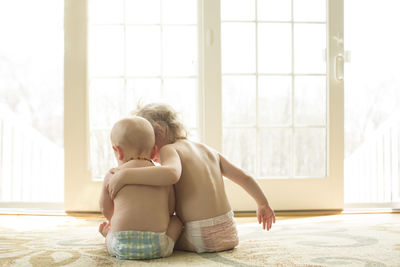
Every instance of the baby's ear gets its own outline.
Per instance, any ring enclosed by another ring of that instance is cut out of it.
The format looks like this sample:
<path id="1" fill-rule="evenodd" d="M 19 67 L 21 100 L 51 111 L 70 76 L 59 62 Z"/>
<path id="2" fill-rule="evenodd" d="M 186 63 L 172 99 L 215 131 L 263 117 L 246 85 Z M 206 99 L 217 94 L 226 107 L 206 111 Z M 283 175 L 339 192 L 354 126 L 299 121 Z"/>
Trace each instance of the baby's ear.
<path id="1" fill-rule="evenodd" d="M 119 146 L 113 146 L 113 151 L 114 149 L 115 153 L 117 153 L 118 160 L 123 160 L 124 156 L 124 153 L 121 147 Z"/>
<path id="2" fill-rule="evenodd" d="M 155 134 L 156 139 L 164 139 L 166 135 L 166 130 L 162 126 L 158 124 L 154 124 L 153 126 Z"/>

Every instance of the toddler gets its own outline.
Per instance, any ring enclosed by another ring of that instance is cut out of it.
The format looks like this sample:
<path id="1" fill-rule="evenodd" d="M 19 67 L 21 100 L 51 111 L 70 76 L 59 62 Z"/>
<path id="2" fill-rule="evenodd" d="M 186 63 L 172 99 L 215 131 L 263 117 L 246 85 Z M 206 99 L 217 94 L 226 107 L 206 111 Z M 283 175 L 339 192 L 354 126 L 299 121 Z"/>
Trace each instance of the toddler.
<path id="1" fill-rule="evenodd" d="M 111 200 L 106 185 L 115 178 L 109 172 L 104 179 L 100 202 L 100 209 L 110 223 L 105 222 L 100 225 L 99 230 L 106 239 L 106 244 L 109 254 L 121 259 L 149 259 L 170 256 L 173 250 L 174 245 L 180 234 L 183 225 L 176 216 L 172 216 L 175 206 L 175 199 L 173 186 L 169 185 L 158 186 L 140 185 L 126 185 Z M 153 128 L 148 121 L 140 117 L 119 120 L 113 127 L 111 133 L 111 142 L 119 167 L 127 168 L 125 170 L 154 166 L 151 159 L 155 153 L 155 140 Z M 147 179 L 153 179 L 152 175 L 147 175 Z"/>
<path id="2" fill-rule="evenodd" d="M 256 181 L 242 170 L 231 163 L 221 154 L 204 144 L 191 141 L 186 138 L 186 132 L 176 113 L 170 106 L 163 104 L 149 104 L 137 110 L 134 114 L 145 118 L 153 125 L 155 135 L 157 151 L 156 155 L 162 166 L 130 169 L 120 168 L 114 170 L 116 176 L 110 181 L 109 188 L 112 197 L 126 184 L 135 184 L 164 186 L 175 184 L 176 196 L 176 214 L 184 224 L 183 232 L 176 244 L 177 249 L 199 252 L 213 252 L 226 250 L 234 248 L 238 243 L 237 231 L 232 210 L 227 198 L 224 187 L 223 175 L 238 184 L 250 194 L 258 204 L 257 213 L 258 222 L 263 224 L 263 228 L 269 230 L 275 221 L 275 216 L 264 194 Z"/>

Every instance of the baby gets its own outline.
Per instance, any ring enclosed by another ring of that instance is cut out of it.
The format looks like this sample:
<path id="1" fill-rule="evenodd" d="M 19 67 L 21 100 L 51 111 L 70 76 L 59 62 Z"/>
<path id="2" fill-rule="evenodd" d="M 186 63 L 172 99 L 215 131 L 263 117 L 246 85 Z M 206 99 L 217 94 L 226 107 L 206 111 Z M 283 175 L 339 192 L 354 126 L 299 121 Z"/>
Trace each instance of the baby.
<path id="1" fill-rule="evenodd" d="M 124 186 L 115 196 L 113 201 L 110 197 L 106 185 L 115 178 L 109 172 L 104 179 L 100 202 L 101 211 L 110 223 L 105 222 L 100 225 L 99 230 L 106 239 L 106 244 L 109 254 L 121 259 L 148 259 L 164 257 L 171 255 L 174 245 L 180 234 L 183 225 L 178 218 L 172 215 L 175 207 L 175 199 L 173 186 L 169 185 L 160 186 L 132 185 Z M 148 121 L 140 117 L 119 120 L 113 127 L 111 133 L 112 146 L 119 166 L 127 169 L 154 166 L 152 159 L 155 154 L 155 138 L 153 128 Z M 147 178 L 151 179 L 155 178 L 148 174 Z"/>
<path id="2" fill-rule="evenodd" d="M 237 231 L 232 210 L 227 198 L 224 187 L 223 176 L 227 177 L 245 189 L 254 199 L 258 205 L 257 214 L 258 222 L 263 224 L 263 228 L 269 230 L 275 221 L 275 216 L 264 194 L 256 181 L 242 170 L 231 163 L 219 153 L 206 145 L 186 139 L 186 132 L 173 109 L 169 106 L 164 104 L 150 104 L 135 112 L 137 116 L 145 117 L 153 125 L 156 141 L 156 145 L 161 166 L 146 168 L 119 168 L 114 170 L 115 174 L 109 185 L 109 190 L 112 197 L 126 184 L 135 184 L 165 186 L 175 184 L 176 196 L 176 214 L 184 222 L 184 230 L 176 245 L 177 249 L 199 252 L 213 252 L 226 250 L 234 248 L 238 243 Z"/>

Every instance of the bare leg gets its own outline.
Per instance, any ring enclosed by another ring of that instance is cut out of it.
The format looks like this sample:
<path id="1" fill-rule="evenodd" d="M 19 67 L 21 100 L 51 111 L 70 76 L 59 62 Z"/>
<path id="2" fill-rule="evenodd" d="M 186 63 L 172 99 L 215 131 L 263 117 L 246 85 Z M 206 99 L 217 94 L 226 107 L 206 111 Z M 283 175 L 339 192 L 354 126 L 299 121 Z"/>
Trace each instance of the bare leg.
<path id="1" fill-rule="evenodd" d="M 177 241 L 181 233 L 183 224 L 182 223 L 179 218 L 175 215 L 170 216 L 170 220 L 166 234 L 168 236 L 175 242 Z"/>
<path id="2" fill-rule="evenodd" d="M 192 252 L 196 252 L 196 250 L 194 246 L 188 241 L 185 234 L 183 233 L 182 233 L 179 238 L 177 242 L 175 243 L 175 247 L 173 247 L 177 250 L 180 250 Z"/>
<path id="3" fill-rule="evenodd" d="M 112 233 L 110 229 L 110 224 L 106 222 L 103 222 L 103 223 L 99 225 L 99 231 L 105 238 L 106 250 L 107 248 L 108 253 L 112 256 L 113 256 L 112 249 L 110 246 L 111 243 Z"/>

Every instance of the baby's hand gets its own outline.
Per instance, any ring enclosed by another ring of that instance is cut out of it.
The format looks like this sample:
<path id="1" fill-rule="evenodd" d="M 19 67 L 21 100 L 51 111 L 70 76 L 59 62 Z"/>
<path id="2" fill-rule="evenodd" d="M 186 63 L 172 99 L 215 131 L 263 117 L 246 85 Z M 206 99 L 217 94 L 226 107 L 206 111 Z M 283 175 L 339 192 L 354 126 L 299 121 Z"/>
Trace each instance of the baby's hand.
<path id="1" fill-rule="evenodd" d="M 109 173 L 114 174 L 120 170 L 119 168 L 111 168 L 109 171 Z"/>
<path id="2" fill-rule="evenodd" d="M 257 211 L 257 217 L 259 224 L 263 223 L 263 228 L 265 231 L 265 227 L 267 224 L 267 230 L 270 230 L 272 226 L 272 223 L 275 223 L 275 216 L 274 212 L 268 204 L 263 204 L 265 205 L 259 205 Z"/>
<path id="3" fill-rule="evenodd" d="M 99 227 L 99 232 L 105 237 L 106 237 L 110 229 L 110 224 L 108 222 L 104 222 L 100 224 Z"/>

